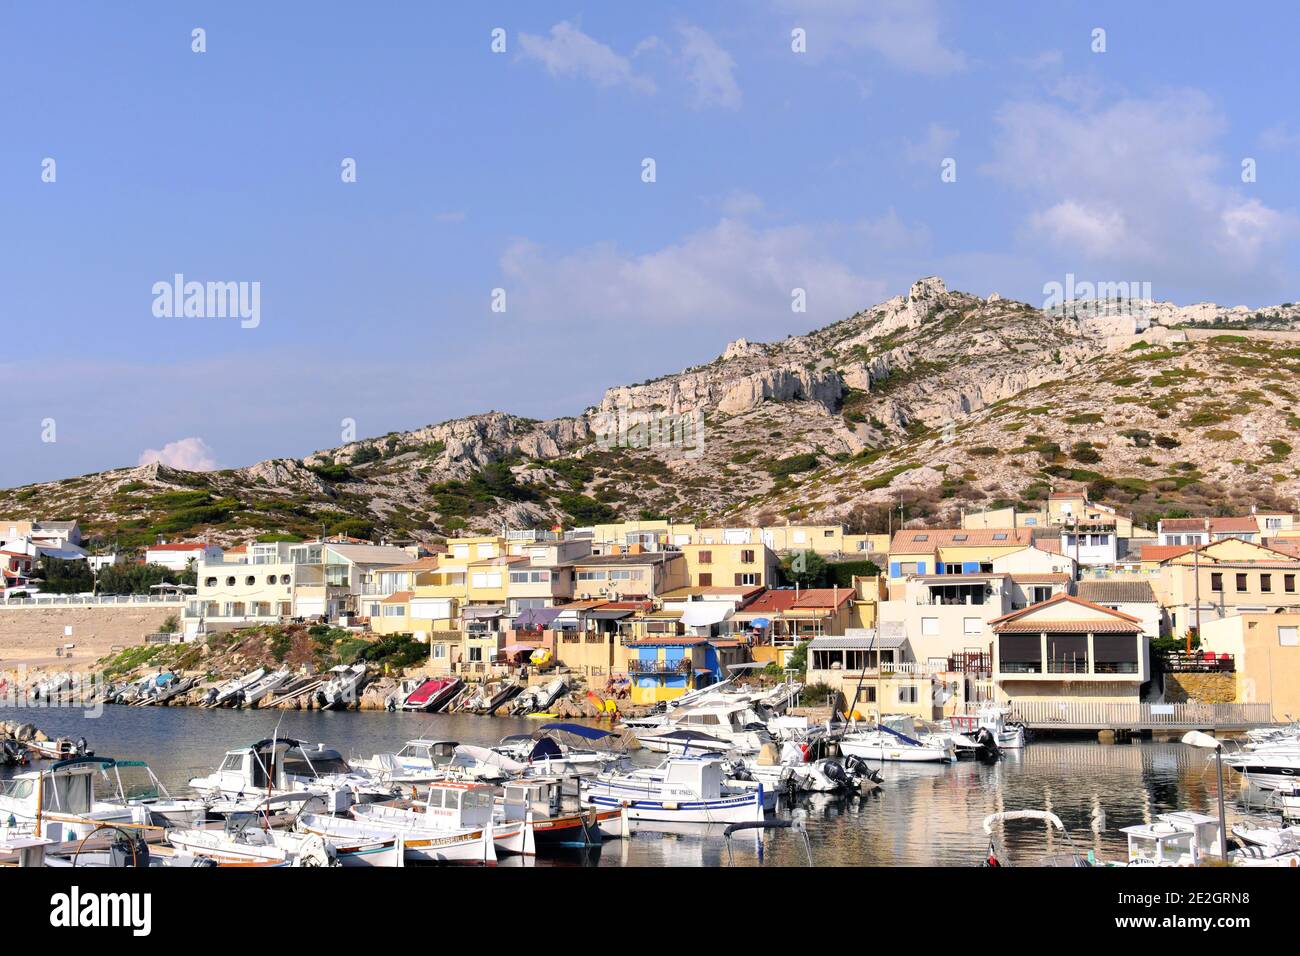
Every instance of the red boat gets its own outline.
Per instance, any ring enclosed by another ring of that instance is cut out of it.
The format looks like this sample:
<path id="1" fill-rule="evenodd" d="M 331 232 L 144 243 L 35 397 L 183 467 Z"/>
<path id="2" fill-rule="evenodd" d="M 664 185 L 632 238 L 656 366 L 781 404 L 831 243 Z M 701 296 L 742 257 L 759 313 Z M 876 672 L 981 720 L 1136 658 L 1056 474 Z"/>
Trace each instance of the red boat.
<path id="1" fill-rule="evenodd" d="M 451 700 L 462 689 L 463 683 L 459 678 L 450 677 L 446 678 L 431 678 L 424 681 L 402 701 L 401 710 L 437 712 L 447 705 Z"/>

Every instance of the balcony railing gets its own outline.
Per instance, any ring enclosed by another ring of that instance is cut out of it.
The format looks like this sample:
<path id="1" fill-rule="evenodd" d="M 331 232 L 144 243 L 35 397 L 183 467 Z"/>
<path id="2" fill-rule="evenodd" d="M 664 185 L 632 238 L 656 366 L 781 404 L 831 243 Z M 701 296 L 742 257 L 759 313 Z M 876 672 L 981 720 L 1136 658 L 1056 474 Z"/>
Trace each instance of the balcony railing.
<path id="1" fill-rule="evenodd" d="M 1211 672 L 1235 672 L 1235 657 L 1230 654 L 1215 654 L 1211 652 L 1194 652 L 1189 653 L 1183 652 L 1173 652 L 1165 655 L 1161 662 L 1162 671 L 1175 673 L 1182 672 L 1202 673 Z"/>
<path id="2" fill-rule="evenodd" d="M 1134 674 L 1139 673 L 1139 664 L 1135 661 L 1125 661 L 1115 662 L 1099 661 L 1094 663 L 1094 673 L 1103 674 Z"/>
<path id="3" fill-rule="evenodd" d="M 1004 674 L 1032 674 L 1043 673 L 1041 662 L 1037 661 L 1027 662 L 1002 661 L 999 666 L 999 671 Z"/>
<path id="4" fill-rule="evenodd" d="M 689 674 L 691 667 L 691 662 L 685 658 L 675 661 L 652 660 L 654 661 L 633 660 L 629 661 L 629 671 L 634 674 Z"/>
<path id="5" fill-rule="evenodd" d="M 1084 659 L 1048 659 L 1048 673 L 1084 674 L 1089 673 L 1088 660 Z"/>

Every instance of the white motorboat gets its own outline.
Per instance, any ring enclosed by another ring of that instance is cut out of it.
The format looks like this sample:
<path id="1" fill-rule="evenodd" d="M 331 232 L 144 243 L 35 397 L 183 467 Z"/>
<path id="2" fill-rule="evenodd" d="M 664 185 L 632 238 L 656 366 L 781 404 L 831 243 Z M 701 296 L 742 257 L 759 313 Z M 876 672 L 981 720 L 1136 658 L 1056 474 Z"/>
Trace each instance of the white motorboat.
<path id="1" fill-rule="evenodd" d="M 812 793 L 863 792 L 879 787 L 880 774 L 870 769 L 862 758 L 850 756 L 841 761 L 833 758 L 810 759 L 808 749 L 795 741 L 788 741 L 782 746 L 778 761 L 773 761 L 762 752 L 756 757 L 736 757 L 729 763 L 729 779 L 748 779 L 761 782 L 765 791 L 777 792 Z"/>
<path id="2" fill-rule="evenodd" d="M 321 709 L 345 709 L 353 704 L 357 699 L 357 693 L 366 675 L 366 664 L 353 664 L 335 666 L 328 672 L 331 676 L 317 692 L 318 701 Z"/>
<path id="3" fill-rule="evenodd" d="M 430 785 L 425 800 L 369 804 L 352 808 L 352 820 L 329 824 L 324 827 L 331 835 L 368 833 L 372 835 L 393 835 L 402 837 L 407 859 L 433 862 L 456 861 L 489 863 L 495 861 L 497 848 L 512 852 L 523 852 L 527 840 L 525 820 L 504 824 L 501 836 L 495 833 L 496 802 L 490 786 L 468 782 L 436 782 Z"/>
<path id="4" fill-rule="evenodd" d="M 773 742 L 764 720 L 746 699 L 725 699 L 706 701 L 670 712 L 661 726 L 650 728 L 634 728 L 638 741 L 648 750 L 664 753 L 686 752 L 691 753 L 718 752 L 718 746 L 707 740 L 690 741 L 684 734 L 724 741 L 723 750 L 757 752 L 765 743 Z"/>
<path id="5" fill-rule="evenodd" d="M 761 783 L 752 789 L 734 789 L 724 785 L 724 768 L 722 760 L 710 758 L 669 757 L 658 769 L 599 775 L 580 781 L 580 799 L 583 805 L 602 810 L 624 810 L 629 819 L 697 823 L 726 823 L 762 821 L 764 817 L 764 795 Z"/>
<path id="6" fill-rule="evenodd" d="M 103 767 L 115 763 L 107 758 L 77 757 L 56 763 L 46 769 L 25 772 L 0 781 L 0 821 L 10 829 L 28 830 L 35 836 L 58 842 L 80 840 L 106 824 L 125 824 L 146 825 L 149 821 L 147 811 L 142 807 L 96 800 L 94 784 Z"/>
<path id="7" fill-rule="evenodd" d="M 99 773 L 95 779 L 96 807 L 107 809 L 112 806 L 140 808 L 144 811 L 143 823 L 161 827 L 196 826 L 203 822 L 207 816 L 208 802 L 198 799 L 173 798 L 145 761 L 87 758 L 99 763 Z"/>
<path id="8" fill-rule="evenodd" d="M 400 784 L 424 783 L 444 778 L 456 755 L 458 741 L 418 738 L 406 741 L 403 747 L 396 753 L 376 754 L 369 758 L 352 761 L 354 768 L 365 771 L 377 780 Z"/>
<path id="9" fill-rule="evenodd" d="M 630 766 L 626 752 L 619 750 L 600 750 L 569 745 L 564 739 L 588 741 L 592 743 L 617 739 L 617 735 L 611 732 L 576 724 L 555 723 L 544 725 L 536 735 L 510 735 L 502 739 L 493 751 L 518 762 L 528 765 L 527 775 L 542 775 L 589 774 L 626 768 Z"/>
<path id="10" fill-rule="evenodd" d="M 339 813 L 356 803 L 390 798 L 393 792 L 393 785 L 385 780 L 372 778 L 368 772 L 353 770 L 338 752 L 320 745 L 308 745 L 292 738 L 267 738 L 248 746 L 228 751 L 215 773 L 189 780 L 190 788 L 210 799 L 243 800 L 256 797 L 290 793 L 310 793 L 315 800 L 305 809 Z"/>
<path id="11" fill-rule="evenodd" d="M 567 682 L 560 676 L 544 684 L 535 684 L 524 689 L 510 702 L 509 713 L 513 716 L 521 716 L 544 711 L 568 690 Z"/>
<path id="12" fill-rule="evenodd" d="M 995 742 L 999 750 L 1011 750 L 1024 749 L 1028 735 L 1022 722 L 1011 719 L 1011 709 L 990 704 L 981 708 L 976 714 L 973 728 L 967 725 L 961 728 L 968 737 L 974 737 L 974 731 L 981 727 L 987 729 L 993 734 Z M 961 718 L 951 718 L 955 727 Z"/>
<path id="13" fill-rule="evenodd" d="M 35 685 L 32 690 L 32 695 L 35 699 L 48 701 L 53 697 L 71 688 L 73 683 L 72 675 L 67 672 L 61 672 L 53 675 Z"/>
<path id="14" fill-rule="evenodd" d="M 1189 811 L 1181 811 L 1157 815 L 1155 822 L 1120 828 L 1128 837 L 1128 866 L 1197 866 L 1212 859 L 1220 859 L 1220 838 L 1218 820 L 1214 817 Z"/>
<path id="15" fill-rule="evenodd" d="M 165 838 L 169 844 L 184 853 L 209 858 L 225 864 L 279 864 L 294 867 L 330 867 L 340 865 L 334 845 L 318 834 L 273 828 L 265 824 L 266 812 L 271 804 L 284 805 L 284 797 L 272 798 L 261 805 L 255 805 L 250 812 L 228 815 L 223 828 L 172 828 L 166 832 Z M 307 795 L 300 795 L 305 803 Z"/>
<path id="16" fill-rule="evenodd" d="M 265 668 L 258 668 L 241 676 L 230 680 L 209 690 L 204 701 L 204 705 L 212 707 L 229 705 L 235 702 L 244 690 L 264 677 L 267 673 Z"/>
<path id="17" fill-rule="evenodd" d="M 282 686 L 290 679 L 291 673 L 290 668 L 281 668 L 266 674 L 242 688 L 236 699 L 238 705 L 253 707 L 260 701 Z"/>
<path id="18" fill-rule="evenodd" d="M 956 762 L 956 752 L 950 740 L 940 739 L 928 743 L 881 723 L 865 730 L 852 729 L 839 739 L 838 745 L 842 754 L 869 760 L 900 762 Z"/>
<path id="19" fill-rule="evenodd" d="M 1222 757 L 1222 764 L 1240 774 L 1246 781 L 1263 789 L 1289 791 L 1295 789 L 1300 782 L 1300 747 L 1292 748 L 1279 744 L 1275 746 L 1261 746 L 1256 749 L 1229 754 Z"/>

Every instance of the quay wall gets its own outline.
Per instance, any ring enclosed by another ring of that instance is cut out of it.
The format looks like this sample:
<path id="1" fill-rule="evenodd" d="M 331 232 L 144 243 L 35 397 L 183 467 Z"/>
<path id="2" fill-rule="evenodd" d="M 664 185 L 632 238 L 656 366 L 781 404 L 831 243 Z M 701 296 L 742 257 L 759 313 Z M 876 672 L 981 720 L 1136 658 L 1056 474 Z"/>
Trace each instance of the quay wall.
<path id="1" fill-rule="evenodd" d="M 1168 673 L 1163 676 L 1165 681 L 1164 696 L 1166 703 L 1177 703 L 1196 702 L 1213 704 L 1220 703 L 1237 703 L 1235 675 L 1226 673 Z"/>
<path id="2" fill-rule="evenodd" d="M 119 647 L 141 644 L 147 634 L 158 632 L 168 617 L 179 616 L 178 606 L 163 604 L 132 604 L 128 605 L 55 606 L 0 606 L 0 671 L 10 671 L 17 667 L 73 670 L 87 666 Z M 70 659 L 56 655 L 56 649 L 67 642 L 75 644 Z M 73 628 L 72 637 L 64 637 L 67 625 Z"/>

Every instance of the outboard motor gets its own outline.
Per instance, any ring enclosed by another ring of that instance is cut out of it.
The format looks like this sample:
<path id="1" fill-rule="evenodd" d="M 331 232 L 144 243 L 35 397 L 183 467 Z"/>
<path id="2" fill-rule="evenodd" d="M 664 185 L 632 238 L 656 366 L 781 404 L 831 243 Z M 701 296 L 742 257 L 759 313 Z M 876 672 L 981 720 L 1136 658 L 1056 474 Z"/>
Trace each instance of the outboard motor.
<path id="1" fill-rule="evenodd" d="M 1000 753 L 996 740 L 991 730 L 986 727 L 981 727 L 974 733 L 974 740 L 979 745 L 976 754 L 977 759 L 983 762 L 994 762 L 999 759 Z"/>
<path id="2" fill-rule="evenodd" d="M 84 736 L 80 736 L 77 740 L 75 745 L 77 754 L 81 756 L 86 756 L 89 752 L 88 740 Z"/>
<path id="3" fill-rule="evenodd" d="M 148 846 L 143 837 L 136 835 L 127 835 L 119 830 L 119 835 L 109 847 L 110 866 L 117 867 L 149 867 L 149 853 Z"/>
<path id="4" fill-rule="evenodd" d="M 863 779 L 878 784 L 884 779 L 879 770 L 871 768 L 866 760 L 856 755 L 850 755 L 844 759 L 843 764 L 846 771 L 856 775 Z"/>
<path id="5" fill-rule="evenodd" d="M 825 776 L 839 787 L 843 788 L 849 786 L 850 782 L 849 776 L 844 767 L 840 763 L 828 760 L 821 767 L 822 772 Z"/>

